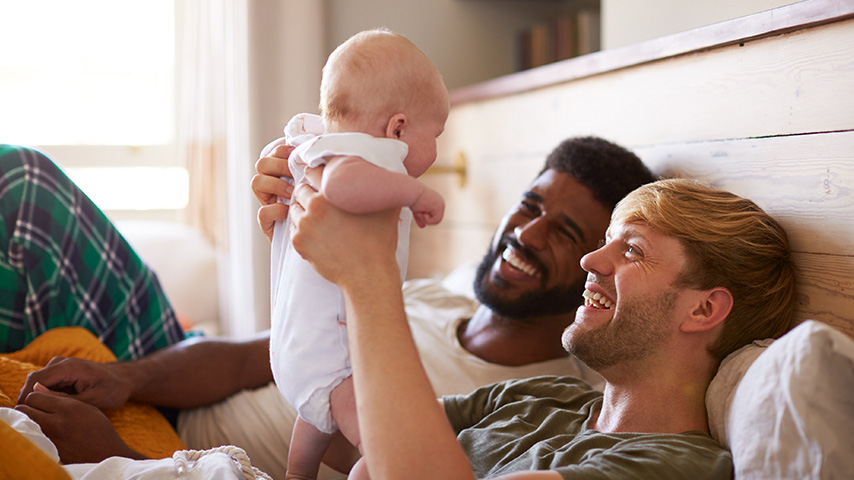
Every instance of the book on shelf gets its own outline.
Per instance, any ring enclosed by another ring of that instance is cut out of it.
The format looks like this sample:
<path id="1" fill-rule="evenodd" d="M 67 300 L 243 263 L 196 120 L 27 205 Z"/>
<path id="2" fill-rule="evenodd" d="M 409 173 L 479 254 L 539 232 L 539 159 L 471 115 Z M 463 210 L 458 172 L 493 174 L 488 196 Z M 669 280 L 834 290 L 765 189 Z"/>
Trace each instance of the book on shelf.
<path id="1" fill-rule="evenodd" d="M 516 54 L 517 62 L 517 71 L 521 71 L 530 68 L 531 62 L 531 36 L 529 30 L 523 30 L 517 34 L 517 56 Z"/>
<path id="2" fill-rule="evenodd" d="M 578 38 L 577 55 L 583 55 L 601 50 L 601 30 L 600 13 L 596 10 L 581 10 L 576 13 L 576 23 L 578 30 L 577 40 Z"/>
<path id="3" fill-rule="evenodd" d="M 550 22 L 535 25 L 518 33 L 517 38 L 517 70 L 523 70 L 597 51 L 600 49 L 600 21 L 599 12 L 594 10 L 580 10 L 580 11 L 562 14 Z"/>
<path id="4" fill-rule="evenodd" d="M 563 15 L 554 21 L 554 33 L 553 37 L 555 57 L 553 61 L 558 61 L 568 59 L 577 55 L 576 40 L 576 22 L 572 15 Z"/>
<path id="5" fill-rule="evenodd" d="M 553 61 L 553 55 L 551 50 L 550 39 L 552 36 L 551 28 L 547 25 L 536 25 L 530 29 L 530 46 L 531 52 L 530 63 L 531 67 L 535 67 L 544 65 Z"/>

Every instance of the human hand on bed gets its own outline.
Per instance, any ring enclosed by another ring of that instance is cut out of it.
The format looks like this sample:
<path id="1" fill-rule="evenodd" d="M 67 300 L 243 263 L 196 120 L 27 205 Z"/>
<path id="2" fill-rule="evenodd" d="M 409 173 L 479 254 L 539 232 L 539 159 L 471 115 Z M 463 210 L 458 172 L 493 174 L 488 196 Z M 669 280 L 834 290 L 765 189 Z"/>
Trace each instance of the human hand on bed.
<path id="1" fill-rule="evenodd" d="M 76 358 L 53 357 L 44 368 L 29 374 L 17 400 L 19 404 L 24 404 L 28 396 L 33 392 L 46 393 L 55 393 L 75 399 L 96 407 L 107 410 L 119 408 L 127 402 L 131 393 L 130 377 L 120 372 L 124 368 L 122 363 L 104 364 Z"/>
<path id="2" fill-rule="evenodd" d="M 294 148 L 284 143 L 284 137 L 270 143 L 262 150 L 261 157 L 255 164 L 257 174 L 251 179 L 251 187 L 256 197 L 262 205 L 258 211 L 258 223 L 263 233 L 272 241 L 273 227 L 277 220 L 286 218 L 288 214 L 288 206 L 279 202 L 279 198 L 291 198 L 293 187 L 280 177 L 291 177 L 286 160 Z"/>
<path id="3" fill-rule="evenodd" d="M 310 262 L 317 272 L 328 280 L 343 288 L 351 282 L 372 283 L 372 274 L 382 268 L 399 270 L 395 256 L 399 215 L 399 208 L 369 214 L 351 214 L 336 207 L 308 185 L 302 184 L 295 189 L 291 206 L 291 238 L 293 246 L 301 256 Z"/>
<path id="4" fill-rule="evenodd" d="M 41 427 L 43 433 L 55 444 L 62 463 L 96 463 L 113 456 L 121 456 L 136 459 L 147 458 L 128 447 L 120 437 L 105 414 L 98 408 L 62 394 L 54 392 L 50 393 L 36 391 L 28 394 L 22 403 L 14 407 L 27 415 Z"/>

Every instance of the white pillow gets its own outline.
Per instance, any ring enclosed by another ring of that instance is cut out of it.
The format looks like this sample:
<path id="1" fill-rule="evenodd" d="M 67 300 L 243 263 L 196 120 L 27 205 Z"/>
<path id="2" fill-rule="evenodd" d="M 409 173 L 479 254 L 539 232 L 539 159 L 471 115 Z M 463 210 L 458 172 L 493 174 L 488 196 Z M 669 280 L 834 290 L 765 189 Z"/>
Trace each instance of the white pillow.
<path id="1" fill-rule="evenodd" d="M 140 220 L 124 220 L 117 223 L 117 227 L 138 254 L 155 272 L 165 292 L 177 314 L 195 328 L 201 329 L 211 335 L 217 334 L 219 329 L 219 302 L 216 251 L 212 244 L 198 231 L 192 227 L 175 222 Z"/>
<path id="2" fill-rule="evenodd" d="M 854 340 L 822 323 L 810 320 L 803 323 L 776 341 L 759 356 L 744 376 L 736 391 L 726 424 L 727 430 L 726 438 L 732 450 L 737 479 L 830 479 L 851 478 L 854 473 Z"/>
<path id="3" fill-rule="evenodd" d="M 726 435 L 726 422 L 737 386 L 747 371 L 759 355 L 775 340 L 770 338 L 762 340 L 757 340 L 737 350 L 726 357 L 721 363 L 715 376 L 708 387 L 705 399 L 709 426 L 711 436 L 723 446 L 728 447 Z"/>
<path id="4" fill-rule="evenodd" d="M 479 263 L 480 262 L 470 261 L 464 263 L 458 267 L 441 279 L 441 283 L 442 287 L 451 292 L 458 295 L 462 295 L 472 299 L 475 298 L 473 283 Z"/>

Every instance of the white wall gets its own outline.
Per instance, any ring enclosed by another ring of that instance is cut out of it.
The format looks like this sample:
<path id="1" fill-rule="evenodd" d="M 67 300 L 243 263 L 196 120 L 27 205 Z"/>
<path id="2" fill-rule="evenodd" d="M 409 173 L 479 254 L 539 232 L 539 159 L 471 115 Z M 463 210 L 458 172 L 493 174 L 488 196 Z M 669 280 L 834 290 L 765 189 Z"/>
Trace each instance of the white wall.
<path id="1" fill-rule="evenodd" d="M 250 102 L 250 150 L 253 156 L 246 159 L 248 164 L 254 164 L 263 146 L 282 135 L 282 128 L 293 113 L 318 110 L 320 72 L 326 56 L 323 33 L 324 9 L 323 2 L 298 0 L 253 0 L 249 2 Z M 257 227 L 252 231 L 252 261 L 254 266 L 254 303 L 256 311 L 257 330 L 268 328 L 270 315 L 270 275 L 269 271 L 270 257 L 269 243 Z M 247 214 L 255 218 L 258 203 L 253 200 L 252 209 Z M 258 222 L 252 221 L 254 227 Z"/>
<path id="2" fill-rule="evenodd" d="M 324 18 L 324 5 L 322 1 L 286 0 L 253 0 L 249 3 L 250 11 L 250 96 L 252 121 L 251 142 L 258 150 L 269 141 L 282 135 L 282 127 L 293 114 L 308 111 L 316 111 L 319 100 L 320 73 L 327 54 L 323 32 Z"/>
<path id="3" fill-rule="evenodd" d="M 646 40 L 756 13 L 797 2 L 788 0 L 601 0 L 602 34 L 602 45 L 604 50 L 635 43 Z"/>

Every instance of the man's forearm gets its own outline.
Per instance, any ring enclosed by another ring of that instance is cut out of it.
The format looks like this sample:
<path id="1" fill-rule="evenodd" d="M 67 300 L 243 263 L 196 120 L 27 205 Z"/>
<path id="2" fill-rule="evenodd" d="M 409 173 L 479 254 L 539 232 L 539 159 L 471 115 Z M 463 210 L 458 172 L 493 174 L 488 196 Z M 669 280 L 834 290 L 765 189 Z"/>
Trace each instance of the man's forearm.
<path id="1" fill-rule="evenodd" d="M 201 337 L 185 341 L 154 353 L 138 361 L 120 365 L 131 384 L 131 400 L 178 408 L 192 408 L 218 402 L 243 389 L 260 387 L 273 380 L 269 364 L 269 333 L 265 332 L 251 339 L 235 341 Z"/>
<path id="2" fill-rule="evenodd" d="M 421 363 L 405 317 L 398 275 L 395 268 L 387 268 L 381 273 L 375 271 L 369 272 L 371 282 L 357 282 L 356 287 L 343 287 L 347 304 L 348 323 L 362 445 L 372 479 L 397 478 L 474 478 L 468 460 L 459 444 L 435 395 Z"/>

